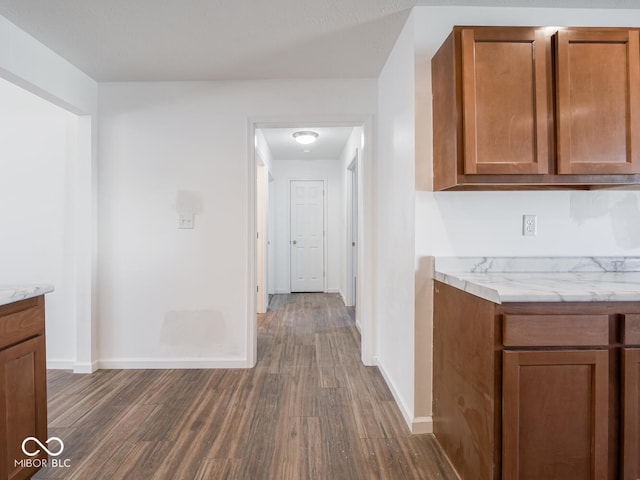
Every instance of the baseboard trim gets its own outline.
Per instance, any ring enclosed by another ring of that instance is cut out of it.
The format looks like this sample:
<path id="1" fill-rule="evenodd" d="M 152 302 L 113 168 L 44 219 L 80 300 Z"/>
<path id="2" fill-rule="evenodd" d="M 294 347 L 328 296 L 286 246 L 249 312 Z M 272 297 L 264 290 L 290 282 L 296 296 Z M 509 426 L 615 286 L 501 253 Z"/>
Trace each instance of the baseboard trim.
<path id="1" fill-rule="evenodd" d="M 425 434 L 433 432 L 433 421 L 432 417 L 414 417 L 409 410 L 394 384 L 385 370 L 383 365 L 378 360 L 376 356 L 376 364 L 378 367 L 397 404 L 411 434 Z"/>
<path id="2" fill-rule="evenodd" d="M 398 406 L 410 432 L 412 432 L 413 426 L 413 420 L 412 415 L 409 410 L 394 384 L 391 380 L 384 367 L 381 362 L 377 361 L 377 365 L 384 379 L 392 394 L 397 405 Z"/>
<path id="3" fill-rule="evenodd" d="M 426 434 L 433 433 L 433 419 L 430 415 L 426 417 L 414 417 L 411 427 L 411 434 Z"/>
<path id="4" fill-rule="evenodd" d="M 90 363 L 84 362 L 86 363 L 75 363 L 73 367 L 73 372 L 80 374 L 89 374 L 93 373 L 99 369 L 99 363 L 96 361 Z"/>
<path id="5" fill-rule="evenodd" d="M 337 294 L 338 293 L 339 294 L 344 305 L 347 306 L 346 303 L 346 297 L 342 291 L 343 290 L 338 290 Z"/>
<path id="6" fill-rule="evenodd" d="M 286 289 L 276 289 L 275 292 L 275 294 L 289 294 L 291 293 L 290 290 Z"/>
<path id="7" fill-rule="evenodd" d="M 74 370 L 75 366 L 75 362 L 72 360 L 63 360 L 47 359 L 46 364 L 46 368 L 49 370 Z"/>
<path id="8" fill-rule="evenodd" d="M 101 360 L 97 363 L 100 369 L 240 369 L 249 368 L 246 359 L 168 359 L 164 360 L 152 359 L 112 359 L 108 360 Z"/>

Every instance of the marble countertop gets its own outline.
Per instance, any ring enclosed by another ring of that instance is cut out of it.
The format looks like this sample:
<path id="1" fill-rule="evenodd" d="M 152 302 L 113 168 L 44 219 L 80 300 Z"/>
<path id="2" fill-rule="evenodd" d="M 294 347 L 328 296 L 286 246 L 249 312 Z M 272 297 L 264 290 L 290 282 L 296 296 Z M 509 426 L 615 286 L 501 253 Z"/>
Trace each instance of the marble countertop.
<path id="1" fill-rule="evenodd" d="M 543 258 L 533 257 L 510 258 L 504 257 L 474 257 L 458 258 L 442 257 L 435 259 L 434 279 L 495 303 L 518 302 L 551 302 L 640 301 L 640 260 L 636 257 L 547 257 Z"/>
<path id="2" fill-rule="evenodd" d="M 0 306 L 49 293 L 54 291 L 53 285 L 47 284 L 37 284 L 35 285 L 0 285 Z"/>

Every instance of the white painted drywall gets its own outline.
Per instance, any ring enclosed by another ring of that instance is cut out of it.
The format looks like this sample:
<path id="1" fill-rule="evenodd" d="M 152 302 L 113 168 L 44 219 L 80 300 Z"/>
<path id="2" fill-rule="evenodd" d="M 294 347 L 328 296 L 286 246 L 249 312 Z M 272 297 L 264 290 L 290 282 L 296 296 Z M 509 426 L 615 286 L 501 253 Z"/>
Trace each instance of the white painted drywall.
<path id="1" fill-rule="evenodd" d="M 2 223 L 0 230 L 0 284 L 20 284 L 49 283 L 55 285 L 55 291 L 46 295 L 46 339 L 48 366 L 72 368 L 76 359 L 76 322 L 74 248 L 74 182 L 76 171 L 77 117 L 70 113 L 0 78 L 0 186 L 0 216 Z"/>
<path id="2" fill-rule="evenodd" d="M 378 324 L 378 364 L 398 403 L 407 423 L 412 425 L 414 417 L 414 292 L 415 170 L 414 127 L 414 41 L 411 15 L 393 48 L 378 80 L 379 98 L 377 190 L 378 292 L 377 314 Z"/>
<path id="3" fill-rule="evenodd" d="M 256 151 L 269 171 L 271 170 L 271 165 L 273 161 L 273 155 L 267 142 L 264 134 L 261 129 L 256 129 L 256 133 L 255 146 Z"/>
<path id="4" fill-rule="evenodd" d="M 344 186 L 344 175 L 342 175 L 341 163 L 337 160 L 274 160 L 272 164 L 274 181 L 273 183 L 275 200 L 274 205 L 275 257 L 276 293 L 290 293 L 290 181 L 295 180 L 323 180 L 325 184 L 325 191 L 326 199 L 325 203 L 326 249 L 325 253 L 326 277 L 326 292 L 340 293 L 340 279 L 344 266 L 342 259 L 344 246 L 342 241 L 344 230 L 343 216 L 345 209 L 344 199 L 342 193 Z"/>
<path id="5" fill-rule="evenodd" d="M 96 166 L 97 162 L 97 83 L 67 61 L 4 18 L 0 16 L 0 76 L 21 87 L 71 112 L 78 114 L 76 142 L 76 170 L 70 189 L 73 193 L 74 202 L 72 244 L 75 285 L 74 297 L 76 317 L 76 331 L 64 333 L 75 337 L 74 364 L 56 364 L 61 367 L 71 368 L 79 372 L 89 372 L 96 368 L 97 348 L 97 266 L 97 188 Z"/>
<path id="6" fill-rule="evenodd" d="M 247 366 L 248 278 L 248 144 L 247 123 L 249 118 L 286 121 L 304 116 L 337 120 L 354 115 L 374 115 L 377 107 L 377 86 L 375 80 L 360 80 L 336 80 L 228 82 L 110 83 L 100 85 L 99 243 L 100 342 L 101 364 L 105 367 Z M 177 230 L 175 203 L 179 191 L 191 191 L 198 204 L 194 230 Z"/>

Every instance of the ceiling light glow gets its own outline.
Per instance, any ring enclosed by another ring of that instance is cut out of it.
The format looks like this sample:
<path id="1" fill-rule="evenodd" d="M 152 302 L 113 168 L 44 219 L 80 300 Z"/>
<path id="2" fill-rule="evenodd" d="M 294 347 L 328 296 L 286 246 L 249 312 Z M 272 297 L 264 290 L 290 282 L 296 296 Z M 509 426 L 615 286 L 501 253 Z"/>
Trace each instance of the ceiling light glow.
<path id="1" fill-rule="evenodd" d="M 304 145 L 314 143 L 319 135 L 313 131 L 299 131 L 292 134 L 294 139 L 299 143 Z"/>

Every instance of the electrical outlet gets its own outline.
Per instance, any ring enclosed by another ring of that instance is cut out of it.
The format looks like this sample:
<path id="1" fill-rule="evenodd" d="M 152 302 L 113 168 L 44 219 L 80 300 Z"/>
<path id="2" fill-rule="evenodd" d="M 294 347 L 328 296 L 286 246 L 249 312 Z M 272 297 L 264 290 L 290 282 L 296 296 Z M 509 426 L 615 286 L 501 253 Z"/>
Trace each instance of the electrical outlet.
<path id="1" fill-rule="evenodd" d="M 524 214 L 523 217 L 523 223 L 522 236 L 537 236 L 537 215 Z"/>

